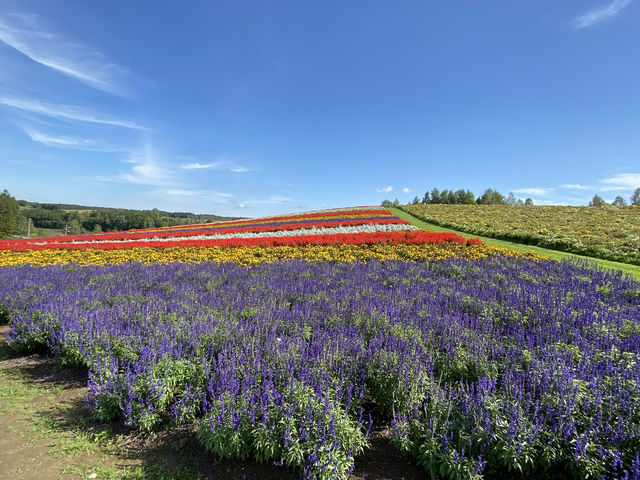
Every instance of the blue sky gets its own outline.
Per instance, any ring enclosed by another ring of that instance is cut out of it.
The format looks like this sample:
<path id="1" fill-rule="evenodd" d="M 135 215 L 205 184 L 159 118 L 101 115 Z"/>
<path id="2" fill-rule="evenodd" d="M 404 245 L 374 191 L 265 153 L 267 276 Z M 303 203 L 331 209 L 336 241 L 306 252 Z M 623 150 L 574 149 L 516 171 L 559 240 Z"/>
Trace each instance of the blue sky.
<path id="1" fill-rule="evenodd" d="M 227 1 L 151 2 L 72 0 L 61 2 L 24 0 L 3 2 L 0 11 L 0 188 L 7 188 L 14 197 L 37 201 L 253 216 L 344 206 L 378 204 L 385 198 L 407 202 L 431 188 L 471 189 L 477 195 L 489 187 L 540 203 L 585 204 L 597 193 L 609 201 L 619 194 L 627 199 L 640 182 L 640 0 L 603 0 L 514 2 L 348 1 Z"/>

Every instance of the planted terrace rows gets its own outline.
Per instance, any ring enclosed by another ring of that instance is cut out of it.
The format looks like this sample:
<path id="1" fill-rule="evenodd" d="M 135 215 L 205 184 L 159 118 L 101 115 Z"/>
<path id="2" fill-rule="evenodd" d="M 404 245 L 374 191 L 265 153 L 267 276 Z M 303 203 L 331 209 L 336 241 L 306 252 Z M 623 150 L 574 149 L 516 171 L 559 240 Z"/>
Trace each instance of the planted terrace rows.
<path id="1" fill-rule="evenodd" d="M 100 264 L 139 261 L 147 263 L 181 261 L 235 261 L 245 264 L 289 258 L 307 258 L 311 260 L 399 259 L 440 259 L 455 255 L 473 258 L 494 254 L 496 250 L 482 246 L 478 240 L 467 240 L 459 235 L 425 232 L 394 216 L 386 209 L 369 207 L 346 210 L 318 212 L 295 215 L 203 225 L 89 235 L 55 237 L 47 239 L 25 239 L 0 242 L 0 266 L 26 263 L 44 265 L 57 263 Z M 421 250 L 413 247 L 426 246 Z"/>

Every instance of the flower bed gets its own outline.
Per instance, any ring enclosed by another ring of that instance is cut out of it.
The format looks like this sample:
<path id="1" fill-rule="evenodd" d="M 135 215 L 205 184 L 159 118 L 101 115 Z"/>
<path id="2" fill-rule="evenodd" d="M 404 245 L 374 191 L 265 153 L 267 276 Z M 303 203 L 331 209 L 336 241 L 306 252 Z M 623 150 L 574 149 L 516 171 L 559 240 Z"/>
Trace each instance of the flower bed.
<path id="1" fill-rule="evenodd" d="M 165 423 L 194 425 L 203 448 L 220 457 L 274 462 L 299 469 L 303 478 L 345 478 L 365 445 L 372 423 L 391 426 L 393 443 L 427 470 L 445 478 L 505 478 L 515 476 L 526 478 L 639 478 L 640 466 L 640 283 L 615 275 L 563 263 L 492 255 L 475 261 L 451 257 L 441 261 L 310 262 L 294 260 L 243 267 L 233 263 L 122 264 L 78 268 L 74 265 L 0 267 L 0 306 L 11 319 L 11 344 L 19 350 L 49 349 L 64 364 L 89 366 L 89 405 L 103 421 L 118 417 L 143 430 Z M 304 248 L 366 249 L 450 247 L 470 252 L 483 246 L 447 242 L 440 244 L 319 245 Z M 302 247 L 261 247 L 265 253 Z M 227 253 L 256 247 L 218 248 Z M 117 255 L 127 250 L 100 251 Z M 79 252 L 52 250 L 35 253 Z"/>
<path id="2" fill-rule="evenodd" d="M 238 261 L 244 264 L 257 263 L 269 259 L 299 258 L 306 255 L 310 259 L 323 260 L 407 258 L 440 259 L 455 255 L 472 258 L 495 254 L 496 250 L 483 247 L 477 239 L 468 240 L 456 234 L 425 232 L 390 214 L 386 209 L 359 208 L 345 211 L 330 211 L 215 224 L 206 228 L 201 225 L 184 228 L 171 228 L 102 234 L 5 241 L 0 243 L 0 266 L 24 263 L 45 264 L 74 262 L 88 264 L 120 263 L 124 261 L 160 262 L 181 261 Z M 423 252 L 413 251 L 407 247 L 416 245 L 427 246 Z M 270 253 L 268 248 L 291 247 Z M 373 244 L 381 247 L 372 250 Z"/>

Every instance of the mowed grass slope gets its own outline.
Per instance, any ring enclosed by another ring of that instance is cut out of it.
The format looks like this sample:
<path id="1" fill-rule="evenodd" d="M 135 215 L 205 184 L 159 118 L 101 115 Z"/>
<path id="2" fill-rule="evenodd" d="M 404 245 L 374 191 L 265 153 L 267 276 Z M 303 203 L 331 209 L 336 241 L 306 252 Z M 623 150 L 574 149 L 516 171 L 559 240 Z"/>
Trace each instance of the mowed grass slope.
<path id="1" fill-rule="evenodd" d="M 615 206 L 591 207 L 557 206 L 529 206 L 421 204 L 401 206 L 401 209 L 426 222 L 474 234 L 565 251 L 582 255 L 640 265 L 640 206 L 623 207 Z"/>
<path id="2" fill-rule="evenodd" d="M 589 262 L 600 267 L 613 270 L 619 270 L 626 274 L 630 275 L 637 280 L 640 280 L 640 266 L 622 262 L 607 260 L 586 255 L 580 255 L 559 250 L 551 249 L 514 241 L 502 240 L 487 236 L 472 234 L 465 231 L 445 227 L 419 218 L 404 210 L 413 205 L 408 205 L 401 208 L 389 208 L 389 210 L 401 219 L 409 221 L 414 225 L 425 230 L 437 232 L 454 232 L 469 238 L 474 237 L 478 238 L 488 245 L 496 246 L 517 251 L 522 253 L 533 252 L 541 256 L 559 260 L 569 260 L 579 262 Z M 467 207 L 476 208 L 472 205 L 445 205 L 448 207 L 456 207 L 461 210 Z M 535 207 L 521 207 L 524 208 L 537 208 Z M 509 206 L 504 208 L 513 208 Z"/>

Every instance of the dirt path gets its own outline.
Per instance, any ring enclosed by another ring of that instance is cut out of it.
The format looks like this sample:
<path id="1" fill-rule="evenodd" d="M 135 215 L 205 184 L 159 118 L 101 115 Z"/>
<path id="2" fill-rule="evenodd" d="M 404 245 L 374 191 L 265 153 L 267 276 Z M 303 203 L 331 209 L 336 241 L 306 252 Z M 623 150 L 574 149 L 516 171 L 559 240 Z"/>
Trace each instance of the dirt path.
<path id="1" fill-rule="evenodd" d="M 217 462 L 201 448 L 188 428 L 173 428 L 145 434 L 128 429 L 119 423 L 101 424 L 94 421 L 85 402 L 87 371 L 82 369 L 61 368 L 44 355 L 17 355 L 9 349 L 5 335 L 9 328 L 3 325 L 0 329 L 0 480 L 85 479 L 124 479 L 128 480 L 159 479 L 281 480 L 298 479 L 297 473 L 270 465 L 262 465 L 251 462 Z M 373 431 L 370 441 L 371 447 L 356 459 L 356 468 L 349 480 L 408 480 L 425 477 L 425 473 L 400 456 L 390 444 L 388 430 L 382 429 Z"/>

